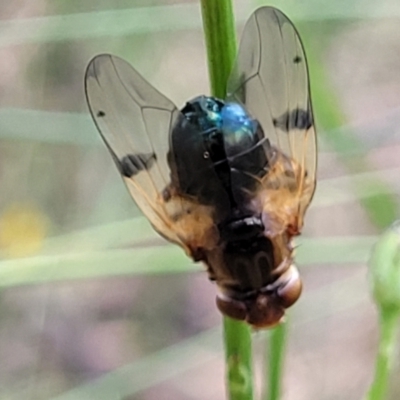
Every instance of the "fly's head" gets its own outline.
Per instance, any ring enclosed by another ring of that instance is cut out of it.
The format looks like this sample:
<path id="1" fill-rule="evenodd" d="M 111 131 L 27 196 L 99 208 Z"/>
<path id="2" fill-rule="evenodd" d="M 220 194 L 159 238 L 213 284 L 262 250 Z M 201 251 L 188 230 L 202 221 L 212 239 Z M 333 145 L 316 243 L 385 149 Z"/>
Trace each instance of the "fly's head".
<path id="1" fill-rule="evenodd" d="M 264 235 L 264 227 L 260 217 L 250 216 L 242 219 L 232 221 L 219 227 L 220 234 L 222 241 L 217 248 L 202 253 L 202 259 L 207 264 L 210 279 L 217 282 L 219 289 L 216 301 L 219 310 L 225 315 L 234 319 L 245 321 L 256 328 L 271 327 L 281 322 L 287 309 L 300 297 L 302 285 L 297 269 L 292 262 L 291 253 L 291 247 L 286 245 L 283 237 L 271 240 Z M 282 246 L 287 246 L 285 251 L 286 257 L 282 257 Z"/>

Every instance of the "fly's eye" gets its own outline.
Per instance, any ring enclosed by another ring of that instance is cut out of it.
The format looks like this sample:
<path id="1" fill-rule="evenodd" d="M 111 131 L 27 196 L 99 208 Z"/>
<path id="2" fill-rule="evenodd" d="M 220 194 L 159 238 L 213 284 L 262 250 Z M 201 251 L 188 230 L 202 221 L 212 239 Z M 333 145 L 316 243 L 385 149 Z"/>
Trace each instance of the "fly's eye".
<path id="1" fill-rule="evenodd" d="M 288 270 L 285 271 L 278 280 L 280 285 L 277 288 L 277 293 L 280 303 L 283 307 L 287 308 L 294 304 L 299 297 L 301 293 L 302 289 L 302 282 L 299 276 L 297 268 L 293 265 L 291 265 Z"/>
<path id="2" fill-rule="evenodd" d="M 247 312 L 246 308 L 246 304 L 242 301 L 241 301 L 219 294 L 216 298 L 216 302 L 219 309 L 223 314 L 228 316 L 231 318 L 242 321 L 246 319 Z"/>

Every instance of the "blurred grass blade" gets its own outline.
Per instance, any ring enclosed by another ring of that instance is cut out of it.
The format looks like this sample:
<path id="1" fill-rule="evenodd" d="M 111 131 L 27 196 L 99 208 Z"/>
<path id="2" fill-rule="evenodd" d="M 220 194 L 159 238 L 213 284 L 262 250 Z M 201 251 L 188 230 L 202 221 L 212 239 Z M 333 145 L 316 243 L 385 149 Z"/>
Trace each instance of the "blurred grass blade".
<path id="1" fill-rule="evenodd" d="M 173 6 L 166 6 L 135 8 L 60 15 L 4 21 L 0 23 L 0 46 L 5 46 L 53 41 L 77 40 L 81 41 L 85 39 L 108 37 L 136 34 L 153 33 L 157 31 L 193 29 L 201 27 L 201 22 L 195 5 L 187 4 L 177 4 Z"/>
<path id="2" fill-rule="evenodd" d="M 202 265 L 192 263 L 180 248 L 167 244 L 157 246 L 102 250 L 94 248 L 93 251 L 80 251 L 57 254 L 47 254 L 26 258 L 4 260 L 0 261 L 0 287 L 6 288 L 15 286 L 39 284 L 50 282 L 61 282 L 66 280 L 83 279 L 97 279 L 125 275 L 133 276 L 155 274 L 163 274 L 196 272 L 205 273 Z M 296 258 L 301 266 L 305 269 L 308 265 L 319 264 L 325 265 L 336 264 L 361 264 L 367 262 L 371 247 L 376 241 L 376 236 L 361 236 L 357 237 L 303 238 L 297 252 Z"/>
<path id="3" fill-rule="evenodd" d="M 0 111 L 0 138 L 16 140 L 32 140 L 41 141 L 45 143 L 72 144 L 87 146 L 103 145 L 101 139 L 95 133 L 95 129 L 93 123 L 88 114 L 31 110 L 12 108 L 2 108 Z"/>
<path id="4" fill-rule="evenodd" d="M 175 30 L 197 29 L 201 27 L 201 22 L 197 12 L 197 4 L 176 4 L 170 5 L 117 9 L 82 13 L 78 13 L 6 20 L 0 21 L 0 46 L 9 46 L 30 43 L 38 43 L 60 41 L 80 40 L 107 37 L 113 37 Z M 368 18 L 377 19 L 400 16 L 400 5 L 394 2 L 386 4 L 376 4 L 370 3 L 368 8 L 363 2 L 361 7 L 343 7 L 341 3 L 331 3 L 329 7 L 303 7 L 295 3 L 291 3 L 291 18 L 301 20 L 314 20 L 351 19 Z M 253 7 L 246 2 L 236 3 L 239 10 L 238 15 L 247 15 Z M 279 3 L 287 7 L 287 2 L 281 0 L 274 5 L 279 7 Z"/>
<path id="5" fill-rule="evenodd" d="M 104 251 L 98 251 L 82 253 L 32 257 L 28 258 L 5 260 L 0 263 L 0 287 L 9 287 L 25 285 L 40 284 L 48 282 L 61 282 L 74 279 L 98 279 L 108 277 L 127 275 L 131 276 L 170 273 L 186 273 L 192 271 L 202 271 L 201 266 L 191 263 L 181 250 L 173 246 L 164 246 L 158 250 L 154 247 L 150 248 L 125 249 Z"/>
<path id="6" fill-rule="evenodd" d="M 61 395 L 50 400 L 114 400 L 126 398 L 136 395 L 144 390 L 148 389 L 177 376 L 188 370 L 201 366 L 218 357 L 221 352 L 220 342 L 221 332 L 221 328 L 219 327 L 199 334 L 168 348 L 162 350 L 135 362 L 115 370 L 99 378 Z"/>

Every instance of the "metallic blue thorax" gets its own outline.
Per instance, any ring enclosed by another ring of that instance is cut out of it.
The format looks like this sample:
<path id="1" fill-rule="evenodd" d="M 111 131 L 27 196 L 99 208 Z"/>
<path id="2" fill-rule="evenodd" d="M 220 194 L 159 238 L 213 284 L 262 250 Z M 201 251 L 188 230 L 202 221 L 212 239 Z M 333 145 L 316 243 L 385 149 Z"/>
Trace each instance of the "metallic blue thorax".
<path id="1" fill-rule="evenodd" d="M 267 145 L 260 124 L 252 118 L 242 105 L 232 102 L 226 102 L 213 97 L 200 96 L 188 102 L 182 110 L 172 131 L 170 151 L 168 158 L 172 173 L 172 179 L 174 183 L 184 194 L 195 197 L 204 204 L 217 204 L 223 209 L 230 211 L 243 201 L 243 193 L 252 189 L 256 181 L 254 177 L 264 173 L 267 162 L 264 147 Z"/>
<path id="2" fill-rule="evenodd" d="M 189 102 L 185 108 L 192 107 L 194 111 L 186 113 L 187 118 L 196 126 L 203 135 L 209 135 L 212 130 L 214 134 L 221 134 L 224 139 L 225 151 L 229 151 L 229 146 L 240 147 L 244 149 L 253 144 L 257 129 L 258 123 L 252 119 L 243 106 L 237 103 L 223 101 L 212 97 L 200 96 Z"/>

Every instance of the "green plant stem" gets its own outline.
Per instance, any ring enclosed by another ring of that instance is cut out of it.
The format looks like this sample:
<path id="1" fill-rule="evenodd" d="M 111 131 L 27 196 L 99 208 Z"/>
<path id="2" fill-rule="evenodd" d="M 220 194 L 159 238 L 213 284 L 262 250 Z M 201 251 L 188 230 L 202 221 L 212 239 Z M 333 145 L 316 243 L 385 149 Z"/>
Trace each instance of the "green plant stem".
<path id="1" fill-rule="evenodd" d="M 227 83 L 236 55 L 236 40 L 234 20 L 231 0 L 202 0 L 201 4 L 204 30 L 207 52 L 211 91 L 212 95 L 219 98 L 225 98 Z M 251 400 L 253 395 L 252 359 L 251 354 L 251 333 L 249 328 L 246 324 L 224 317 L 224 341 L 225 345 L 227 386 L 229 400 Z"/>
<path id="2" fill-rule="evenodd" d="M 227 83 L 236 55 L 236 38 L 234 20 L 231 0 L 201 0 L 202 16 L 207 52 L 208 65 L 212 95 L 223 99 L 226 95 L 226 89 Z"/>
<path id="3" fill-rule="evenodd" d="M 398 356 L 397 341 L 397 336 L 399 328 L 399 309 L 391 309 L 389 310 L 382 310 L 380 314 L 380 338 L 377 358 L 375 368 L 375 374 L 374 379 L 367 396 L 367 400 L 382 400 L 386 399 L 386 396 L 391 369 L 394 361 Z"/>
<path id="4" fill-rule="evenodd" d="M 231 400 L 251 400 L 253 396 L 252 355 L 252 347 L 251 334 L 247 324 L 233 320 L 224 316 L 224 340 L 225 346 L 226 370 L 228 397 Z"/>
<path id="5" fill-rule="evenodd" d="M 268 351 L 269 360 L 268 377 L 268 385 L 263 396 L 264 400 L 278 400 L 281 395 L 281 387 L 283 368 L 286 342 L 287 324 L 283 323 L 270 331 Z"/>

